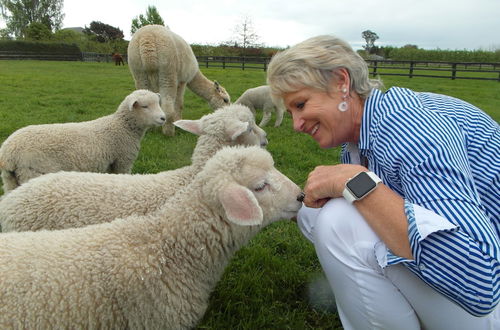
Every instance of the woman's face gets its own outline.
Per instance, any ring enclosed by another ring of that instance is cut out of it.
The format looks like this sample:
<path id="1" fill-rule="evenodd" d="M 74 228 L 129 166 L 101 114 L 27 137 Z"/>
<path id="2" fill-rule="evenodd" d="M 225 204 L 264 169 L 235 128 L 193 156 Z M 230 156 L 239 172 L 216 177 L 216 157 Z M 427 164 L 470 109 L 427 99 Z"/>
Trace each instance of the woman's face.
<path id="1" fill-rule="evenodd" d="M 352 139 L 352 119 L 349 110 L 342 112 L 338 110 L 338 105 L 342 100 L 342 93 L 339 91 L 329 93 L 311 88 L 305 87 L 297 91 L 284 94 L 283 98 L 288 112 L 292 115 L 294 130 L 311 135 L 318 143 L 321 148 L 328 148 L 338 146 Z"/>

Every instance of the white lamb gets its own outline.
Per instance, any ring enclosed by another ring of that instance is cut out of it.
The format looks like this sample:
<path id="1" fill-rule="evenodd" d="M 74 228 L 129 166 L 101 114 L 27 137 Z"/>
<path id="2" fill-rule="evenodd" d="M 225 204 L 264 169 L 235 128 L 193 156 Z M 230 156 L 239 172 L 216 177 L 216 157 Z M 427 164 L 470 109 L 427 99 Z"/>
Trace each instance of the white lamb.
<path id="1" fill-rule="evenodd" d="M 153 174 L 138 175 L 61 172 L 45 175 L 29 181 L 5 196 L 0 201 L 0 224 L 3 232 L 14 231 L 34 231 L 44 229 L 57 229 L 70 228 L 111 221 L 116 218 L 136 214 L 143 215 L 159 209 L 176 191 L 187 185 L 213 155 L 224 146 L 237 145 L 267 145 L 266 133 L 256 125 L 253 115 L 246 106 L 233 104 L 222 108 L 204 116 L 198 120 L 179 120 L 176 125 L 199 136 L 192 158 L 192 164 L 179 169 Z"/>
<path id="2" fill-rule="evenodd" d="M 171 201 L 154 214 L 118 219 L 113 222 L 73 229 L 51 231 L 6 233 L 0 236 L 0 329 L 66 328 L 96 329 L 190 329 L 197 324 L 207 308 L 209 296 L 233 255 L 264 227 L 275 220 L 293 218 L 302 204 L 297 200 L 300 188 L 274 168 L 271 154 L 258 147 L 227 147 L 218 152 L 188 186 L 176 194 Z"/>
<path id="3" fill-rule="evenodd" d="M 276 118 L 275 122 L 274 127 L 279 127 L 283 119 L 284 114 L 286 110 L 284 105 L 282 101 L 278 100 L 274 101 L 271 96 L 270 86 L 265 85 L 252 88 L 248 89 L 237 99 L 235 103 L 245 105 L 249 107 L 255 115 L 256 109 L 263 109 L 263 116 L 259 126 L 264 127 L 270 120 L 272 115 L 272 111 L 276 113 Z"/>
<path id="4" fill-rule="evenodd" d="M 173 136 L 175 132 L 173 122 L 182 119 L 183 99 L 186 86 L 196 94 L 205 99 L 214 110 L 230 103 L 230 97 L 226 90 L 216 82 L 211 81 L 201 73 L 197 60 L 189 44 L 181 37 L 173 32 L 167 27 L 159 25 L 147 25 L 136 31 L 132 37 L 128 46 L 128 64 L 134 79 L 136 88 L 148 89 L 160 93 L 162 108 L 167 116 L 167 120 L 163 127 L 163 133 L 169 136 Z"/>
<path id="5" fill-rule="evenodd" d="M 0 166 L 4 192 L 9 192 L 30 179 L 44 174 L 60 171 L 82 171 L 110 173 L 130 173 L 131 169 L 140 149 L 140 142 L 148 128 L 162 125 L 165 121 L 165 115 L 160 108 L 159 97 L 156 93 L 145 90 L 136 90 L 127 96 L 122 102 L 115 113 L 87 122 L 32 125 L 17 130 L 5 140 L 0 148 Z"/>

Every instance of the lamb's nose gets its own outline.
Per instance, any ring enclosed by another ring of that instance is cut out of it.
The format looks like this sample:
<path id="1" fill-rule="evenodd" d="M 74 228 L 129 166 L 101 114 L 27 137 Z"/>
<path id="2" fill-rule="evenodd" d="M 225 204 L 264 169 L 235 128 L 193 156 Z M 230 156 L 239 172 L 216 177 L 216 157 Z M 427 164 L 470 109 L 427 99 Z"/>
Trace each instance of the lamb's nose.
<path id="1" fill-rule="evenodd" d="M 305 197 L 305 193 L 303 192 L 301 192 L 297 197 L 297 201 L 302 202 L 303 202 L 303 201 Z"/>

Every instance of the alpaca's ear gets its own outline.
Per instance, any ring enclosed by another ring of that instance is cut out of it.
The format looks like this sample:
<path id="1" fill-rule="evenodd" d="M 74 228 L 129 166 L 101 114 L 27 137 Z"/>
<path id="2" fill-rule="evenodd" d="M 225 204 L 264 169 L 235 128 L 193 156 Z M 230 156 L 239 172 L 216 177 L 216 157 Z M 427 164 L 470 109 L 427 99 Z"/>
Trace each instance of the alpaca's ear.
<path id="1" fill-rule="evenodd" d="M 222 189 L 219 193 L 219 199 L 223 207 L 229 221 L 239 225 L 246 226 L 263 224 L 263 213 L 255 197 L 248 188 L 235 183 L 231 183 Z"/>
<path id="2" fill-rule="evenodd" d="M 201 121 L 199 120 L 178 120 L 173 123 L 173 124 L 178 127 L 184 130 L 199 136 L 200 135 L 202 134 Z"/>
<path id="3" fill-rule="evenodd" d="M 233 142 L 235 140 L 241 135 L 249 130 L 249 124 L 248 122 L 236 121 L 232 121 L 226 125 L 225 128 L 227 134 Z"/>

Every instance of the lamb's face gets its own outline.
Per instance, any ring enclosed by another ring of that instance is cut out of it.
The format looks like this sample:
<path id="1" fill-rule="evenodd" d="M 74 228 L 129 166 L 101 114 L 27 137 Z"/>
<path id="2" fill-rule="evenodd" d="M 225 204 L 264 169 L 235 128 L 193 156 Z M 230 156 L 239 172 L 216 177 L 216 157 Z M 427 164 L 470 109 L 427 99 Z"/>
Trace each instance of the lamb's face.
<path id="1" fill-rule="evenodd" d="M 282 219 L 289 219 L 295 216 L 301 205 L 298 199 L 300 188 L 274 167 L 271 155 L 263 149 L 254 146 L 252 147 L 227 147 L 218 152 L 206 165 L 204 171 L 209 171 L 208 179 L 203 189 L 203 193 L 207 199 L 211 199 L 216 203 L 220 203 L 228 220 L 238 225 L 246 226 L 255 225 L 264 226 L 274 221 Z"/>
<path id="2" fill-rule="evenodd" d="M 227 111 L 231 112 L 231 116 L 228 118 L 234 118 L 248 124 L 247 131 L 242 134 L 235 139 L 234 145 L 241 145 L 246 146 L 259 145 L 264 148 L 267 146 L 268 142 L 267 137 L 267 133 L 255 123 L 255 118 L 253 114 L 249 108 L 245 106 L 238 104 L 233 104 L 225 108 Z"/>
<path id="3" fill-rule="evenodd" d="M 260 146 L 264 148 L 267 146 L 268 142 L 267 137 L 267 133 L 255 123 L 253 119 L 248 121 L 248 127 L 247 131 L 236 138 L 234 142 L 238 145 L 250 146 L 255 145 Z"/>
<path id="4" fill-rule="evenodd" d="M 252 192 L 258 202 L 263 214 L 263 225 L 282 219 L 290 219 L 296 215 L 302 204 L 297 200 L 301 192 L 300 188 L 282 173 L 272 166 L 265 169 L 260 168 L 257 164 L 250 164 L 242 167 L 241 174 L 241 178 L 251 178 L 242 183 Z"/>
<path id="5" fill-rule="evenodd" d="M 129 94 L 130 110 L 134 112 L 138 122 L 144 127 L 149 127 L 160 126 L 164 124 L 166 119 L 165 113 L 163 111 L 160 106 L 160 99 L 159 94 L 144 90 L 138 90 L 130 95 Z"/>
<path id="6" fill-rule="evenodd" d="M 213 90 L 211 94 L 212 95 L 208 101 L 210 106 L 213 110 L 215 110 L 228 105 L 230 104 L 230 96 L 223 86 L 221 86 L 216 80 L 213 84 Z"/>

